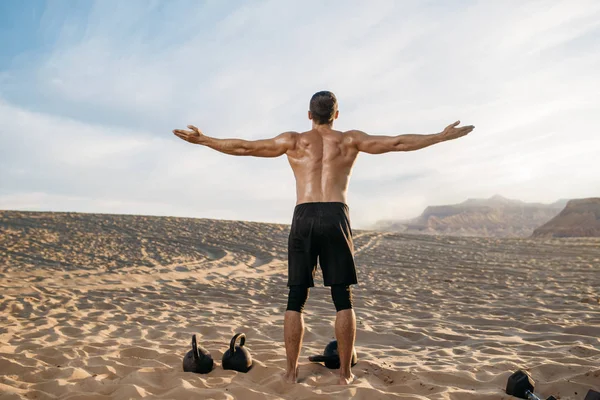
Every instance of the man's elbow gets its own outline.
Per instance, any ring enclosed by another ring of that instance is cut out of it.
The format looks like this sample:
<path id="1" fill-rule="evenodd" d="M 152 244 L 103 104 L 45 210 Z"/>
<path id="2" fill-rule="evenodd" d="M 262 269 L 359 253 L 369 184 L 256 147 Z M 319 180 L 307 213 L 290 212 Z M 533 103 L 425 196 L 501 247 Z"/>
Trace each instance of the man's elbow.
<path id="1" fill-rule="evenodd" d="M 232 154 L 234 155 L 243 156 L 251 156 L 255 154 L 253 153 L 256 153 L 258 149 L 256 147 L 249 143 L 241 143 L 241 144 L 237 146 L 234 150 Z"/>
<path id="2" fill-rule="evenodd" d="M 394 151 L 399 152 L 404 152 L 416 150 L 418 149 L 416 147 L 412 147 L 406 144 L 400 144 L 395 146 Z"/>

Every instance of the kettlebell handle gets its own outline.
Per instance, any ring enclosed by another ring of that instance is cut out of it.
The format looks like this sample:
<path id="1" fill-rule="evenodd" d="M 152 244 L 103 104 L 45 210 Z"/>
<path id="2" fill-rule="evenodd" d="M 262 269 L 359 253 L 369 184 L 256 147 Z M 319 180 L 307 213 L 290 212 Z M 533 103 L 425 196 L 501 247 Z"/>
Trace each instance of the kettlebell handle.
<path id="1" fill-rule="evenodd" d="M 195 333 L 192 337 L 192 349 L 194 360 L 198 360 L 199 358 L 199 356 L 197 346 L 196 336 Z"/>
<path id="2" fill-rule="evenodd" d="M 231 340 L 230 345 L 230 353 L 233 354 L 235 350 L 235 344 L 238 338 L 240 338 L 240 347 L 242 347 L 244 346 L 246 337 L 244 333 L 236 333 Z"/>

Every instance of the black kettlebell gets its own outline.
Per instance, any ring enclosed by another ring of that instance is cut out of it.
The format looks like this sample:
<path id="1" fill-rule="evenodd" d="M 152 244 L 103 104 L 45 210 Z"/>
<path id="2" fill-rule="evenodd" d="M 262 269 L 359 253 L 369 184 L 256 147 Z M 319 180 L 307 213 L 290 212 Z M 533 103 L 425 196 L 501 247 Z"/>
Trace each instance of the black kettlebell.
<path id="1" fill-rule="evenodd" d="M 184 372 L 191 372 L 203 374 L 209 373 L 213 368 L 214 363 L 212 357 L 209 352 L 205 349 L 197 346 L 196 335 L 192 335 L 192 349 L 184 356 L 183 361 L 183 368 Z"/>
<path id="2" fill-rule="evenodd" d="M 242 333 L 235 334 L 231 340 L 229 349 L 223 354 L 222 363 L 223 370 L 233 370 L 245 373 L 251 369 L 252 365 L 252 358 L 248 350 L 244 347 L 246 336 Z M 234 346 L 238 338 L 240 338 L 240 346 Z"/>
<path id="3" fill-rule="evenodd" d="M 309 361 L 314 362 L 324 362 L 325 366 L 330 369 L 340 369 L 340 360 L 338 350 L 338 345 L 337 340 L 333 340 L 326 346 L 323 355 L 314 355 L 309 357 Z M 356 366 L 358 359 L 355 347 L 353 350 L 351 362 L 351 366 Z"/>

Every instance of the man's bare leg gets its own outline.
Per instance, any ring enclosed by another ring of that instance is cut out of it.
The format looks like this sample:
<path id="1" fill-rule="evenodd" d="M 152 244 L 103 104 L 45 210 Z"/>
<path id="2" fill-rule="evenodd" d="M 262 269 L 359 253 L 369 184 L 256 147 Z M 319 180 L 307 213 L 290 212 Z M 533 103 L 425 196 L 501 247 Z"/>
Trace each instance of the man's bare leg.
<path id="1" fill-rule="evenodd" d="M 304 329 L 304 325 L 303 314 L 299 312 L 289 310 L 285 312 L 284 323 L 284 336 L 287 359 L 287 370 L 284 377 L 288 383 L 296 383 L 298 374 L 298 361 L 302 344 Z"/>
<path id="2" fill-rule="evenodd" d="M 351 362 L 352 352 L 354 347 L 356 327 L 356 317 L 353 309 L 340 310 L 336 315 L 335 330 L 336 338 L 338 342 L 338 350 L 340 357 L 340 375 L 339 384 L 345 385 L 349 384 L 354 380 L 354 376 L 351 371 Z"/>

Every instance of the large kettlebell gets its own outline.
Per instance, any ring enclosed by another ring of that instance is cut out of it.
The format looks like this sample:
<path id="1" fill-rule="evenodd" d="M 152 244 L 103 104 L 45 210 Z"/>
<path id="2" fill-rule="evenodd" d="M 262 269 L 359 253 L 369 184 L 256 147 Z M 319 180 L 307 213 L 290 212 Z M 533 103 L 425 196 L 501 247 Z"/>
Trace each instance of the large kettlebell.
<path id="1" fill-rule="evenodd" d="M 248 350 L 244 347 L 246 336 L 242 333 L 235 334 L 231 340 L 229 349 L 223 354 L 222 363 L 223 370 L 233 370 L 245 373 L 251 369 L 252 365 L 252 358 Z M 236 346 L 235 344 L 238 338 L 240 338 L 240 345 Z"/>
<path id="2" fill-rule="evenodd" d="M 183 361 L 183 368 L 184 372 L 191 372 L 203 374 L 209 373 L 213 368 L 214 363 L 212 358 L 210 354 L 206 349 L 197 346 L 196 335 L 192 335 L 192 349 L 184 356 Z"/>
<path id="3" fill-rule="evenodd" d="M 338 345 L 337 340 L 333 340 L 326 346 L 323 355 L 314 355 L 309 357 L 309 361 L 314 362 L 324 362 L 325 366 L 330 369 L 340 369 L 340 360 L 338 350 Z M 353 350 L 351 362 L 351 366 L 356 366 L 358 359 L 355 347 Z"/>

